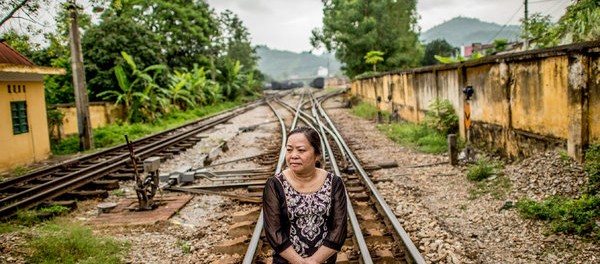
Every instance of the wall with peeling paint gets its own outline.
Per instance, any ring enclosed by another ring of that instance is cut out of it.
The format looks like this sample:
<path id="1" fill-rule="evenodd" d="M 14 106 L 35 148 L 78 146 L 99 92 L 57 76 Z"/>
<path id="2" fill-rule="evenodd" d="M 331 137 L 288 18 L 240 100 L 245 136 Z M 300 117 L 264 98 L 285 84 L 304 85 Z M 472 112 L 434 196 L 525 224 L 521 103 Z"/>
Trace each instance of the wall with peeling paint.
<path id="1" fill-rule="evenodd" d="M 595 41 L 546 49 L 487 57 L 477 60 L 454 64 L 424 67 L 400 71 L 382 73 L 355 80 L 351 85 L 351 93 L 356 95 L 386 111 L 397 111 L 401 119 L 413 122 L 421 122 L 428 107 L 436 98 L 448 99 L 456 109 L 461 123 L 460 134 L 462 138 L 466 138 L 463 88 L 470 84 L 476 91 L 470 103 L 472 127 L 469 133 L 474 144 L 498 150 L 510 157 L 528 157 L 539 151 L 558 148 L 567 150 L 572 157 L 581 160 L 585 147 L 590 143 L 600 143 L 600 41 Z M 377 103 L 377 96 L 381 96 L 381 102 Z"/>

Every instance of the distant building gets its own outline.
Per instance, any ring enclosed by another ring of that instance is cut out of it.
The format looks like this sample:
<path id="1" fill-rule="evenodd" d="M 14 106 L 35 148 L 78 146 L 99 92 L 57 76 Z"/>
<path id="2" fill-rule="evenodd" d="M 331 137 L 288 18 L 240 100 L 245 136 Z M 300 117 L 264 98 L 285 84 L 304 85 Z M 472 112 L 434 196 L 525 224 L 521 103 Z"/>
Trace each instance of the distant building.
<path id="1" fill-rule="evenodd" d="M 0 171 L 5 171 L 20 165 L 25 165 L 46 159 L 50 154 L 50 148 L 43 81 L 43 75 L 52 74 L 65 74 L 65 69 L 38 66 L 34 65 L 30 60 L 19 53 L 2 41 L 0 41 L 0 122 L 1 127 L 0 132 Z"/>
<path id="2" fill-rule="evenodd" d="M 474 53 L 479 53 L 483 55 L 487 55 L 502 54 L 522 51 L 523 42 L 510 42 L 512 43 L 507 43 L 506 48 L 504 51 L 497 52 L 493 52 L 494 44 L 488 44 L 474 43 L 470 46 L 462 46 L 460 49 L 462 57 L 471 57 Z M 491 50 L 494 54 L 489 54 Z"/>
<path id="3" fill-rule="evenodd" d="M 347 78 L 337 77 L 330 77 L 325 80 L 325 87 L 328 88 L 347 88 L 349 85 L 349 81 Z"/>
<path id="4" fill-rule="evenodd" d="M 329 70 L 325 67 L 319 66 L 317 73 L 317 76 L 321 76 L 324 77 L 328 76 Z"/>

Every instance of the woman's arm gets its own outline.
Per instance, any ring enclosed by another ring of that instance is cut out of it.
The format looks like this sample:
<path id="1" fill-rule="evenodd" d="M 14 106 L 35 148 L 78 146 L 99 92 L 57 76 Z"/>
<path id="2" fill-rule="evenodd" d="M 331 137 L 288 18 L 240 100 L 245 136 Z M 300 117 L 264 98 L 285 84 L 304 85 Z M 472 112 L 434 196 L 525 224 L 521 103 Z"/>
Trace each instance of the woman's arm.
<path id="1" fill-rule="evenodd" d="M 279 254 L 284 251 L 291 248 L 292 243 L 289 239 L 288 234 L 289 230 L 286 230 L 285 223 L 282 223 L 282 211 L 280 201 L 283 191 L 278 187 L 280 186 L 278 180 L 274 177 L 272 177 L 267 180 L 263 194 L 263 205 L 264 231 L 267 239 L 274 250 Z"/>
<path id="2" fill-rule="evenodd" d="M 332 193 L 332 206 L 330 215 L 326 222 L 328 229 L 328 233 L 323 242 L 323 246 L 336 251 L 340 251 L 347 237 L 347 205 L 347 201 L 346 190 L 342 180 L 339 176 L 333 176 Z"/>

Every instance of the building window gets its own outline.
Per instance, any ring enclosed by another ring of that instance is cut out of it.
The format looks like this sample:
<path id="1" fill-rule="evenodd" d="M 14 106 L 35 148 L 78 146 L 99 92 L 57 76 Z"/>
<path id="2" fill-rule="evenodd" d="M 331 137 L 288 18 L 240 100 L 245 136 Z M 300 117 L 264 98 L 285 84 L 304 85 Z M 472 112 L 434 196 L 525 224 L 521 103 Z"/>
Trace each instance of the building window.
<path id="1" fill-rule="evenodd" d="M 13 134 L 21 134 L 29 132 L 28 128 L 27 109 L 26 101 L 18 101 L 14 102 L 11 102 L 11 112 L 13 127 Z"/>

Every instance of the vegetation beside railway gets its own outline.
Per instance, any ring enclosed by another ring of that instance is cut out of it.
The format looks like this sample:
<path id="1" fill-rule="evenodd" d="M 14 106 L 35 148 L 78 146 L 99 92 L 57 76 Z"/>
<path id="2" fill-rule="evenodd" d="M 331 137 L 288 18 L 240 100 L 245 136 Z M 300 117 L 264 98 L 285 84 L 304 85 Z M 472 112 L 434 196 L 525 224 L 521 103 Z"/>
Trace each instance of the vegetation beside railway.
<path id="1" fill-rule="evenodd" d="M 424 122 L 418 124 L 414 124 L 406 122 L 391 122 L 387 124 L 379 124 L 378 129 L 395 142 L 405 146 L 415 147 L 420 151 L 432 154 L 440 154 L 447 151 L 447 134 L 456 132 L 458 128 L 458 118 L 454 112 L 452 106 L 448 100 L 440 100 L 438 99 L 429 106 L 430 111 L 427 112 Z M 360 102 L 350 110 L 355 115 L 366 119 L 377 120 L 378 109 L 374 106 L 365 102 Z M 381 111 L 384 120 L 388 120 L 390 116 L 390 112 Z"/>
<path id="2" fill-rule="evenodd" d="M 523 198 L 515 203 L 507 202 L 502 209 L 516 208 L 523 218 L 543 220 L 549 222 L 549 231 L 555 233 L 575 234 L 600 241 L 600 145 L 591 145 L 586 152 L 584 168 L 588 178 L 588 184 L 583 191 L 583 195 L 577 199 L 558 196 L 552 196 L 539 202 L 528 198 Z M 455 130 L 454 124 L 458 125 L 458 119 L 452 113 L 449 103 L 437 100 L 428 109 L 436 109 L 427 113 L 425 121 L 419 124 L 402 123 L 379 124 L 377 128 L 389 138 L 398 143 L 405 146 L 414 147 L 420 151 L 433 154 L 440 154 L 447 151 L 446 134 Z M 511 192 L 512 184 L 510 178 L 504 175 L 502 163 L 489 157 L 482 157 L 473 164 L 467 167 L 466 178 L 474 184 L 469 193 L 469 199 L 474 200 L 489 193 L 494 199 L 504 199 Z M 351 112 L 355 115 L 365 119 L 376 120 L 378 109 L 374 106 L 365 102 L 360 102 L 352 108 Z M 390 114 L 382 111 L 385 121 Z M 565 162 L 575 162 L 567 157 Z"/>
<path id="3" fill-rule="evenodd" d="M 516 207 L 523 217 L 531 219 L 536 219 L 548 221 L 550 225 L 550 230 L 555 233 L 560 233 L 575 234 L 588 237 L 600 241 L 600 145 L 591 145 L 586 152 L 584 169 L 588 177 L 588 185 L 582 196 L 577 199 L 568 198 L 560 196 L 553 196 L 539 202 L 526 198 L 516 203 Z"/>
<path id="4" fill-rule="evenodd" d="M 213 105 L 200 107 L 183 111 L 176 111 L 165 116 L 146 123 L 132 123 L 120 122 L 96 129 L 93 129 L 94 140 L 96 148 L 104 148 L 113 146 L 124 143 L 124 139 L 123 135 L 127 135 L 132 140 L 143 137 L 147 135 L 173 128 L 209 115 L 239 106 L 248 100 L 256 99 L 256 97 L 248 97 Z M 79 139 L 78 135 L 73 135 L 59 142 L 53 142 L 51 147 L 53 154 L 58 155 L 76 154 L 79 150 Z"/>
<path id="5" fill-rule="evenodd" d="M 33 230 L 37 235 L 30 237 L 27 241 L 26 248 L 29 252 L 26 258 L 29 263 L 122 263 L 122 257 L 131 244 L 125 242 L 121 242 L 113 238 L 109 237 L 95 235 L 90 228 L 65 219 L 61 219 L 38 226 Z"/>

